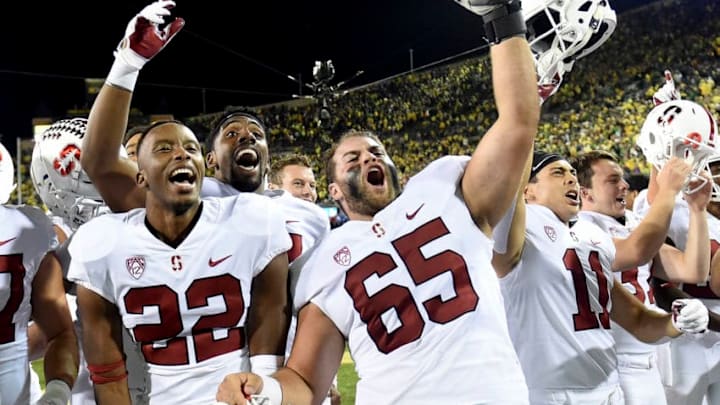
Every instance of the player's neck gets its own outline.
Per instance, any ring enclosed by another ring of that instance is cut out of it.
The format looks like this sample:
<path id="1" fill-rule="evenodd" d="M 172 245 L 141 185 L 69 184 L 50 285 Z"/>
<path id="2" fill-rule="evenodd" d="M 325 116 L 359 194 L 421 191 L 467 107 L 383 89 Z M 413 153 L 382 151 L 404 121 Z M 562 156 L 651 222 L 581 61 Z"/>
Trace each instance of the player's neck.
<path id="1" fill-rule="evenodd" d="M 180 245 L 187 237 L 201 216 L 203 203 L 201 203 L 180 214 L 150 207 L 147 208 L 146 213 L 145 224 L 149 231 L 159 240 L 174 248 Z"/>

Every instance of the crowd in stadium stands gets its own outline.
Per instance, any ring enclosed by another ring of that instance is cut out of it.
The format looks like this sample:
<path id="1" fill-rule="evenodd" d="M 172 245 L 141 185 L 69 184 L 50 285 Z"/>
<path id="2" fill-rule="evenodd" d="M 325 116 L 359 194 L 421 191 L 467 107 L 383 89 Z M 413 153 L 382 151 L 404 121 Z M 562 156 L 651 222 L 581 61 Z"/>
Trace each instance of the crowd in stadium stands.
<path id="1" fill-rule="evenodd" d="M 634 144 L 645 116 L 652 109 L 651 96 L 661 82 L 664 69 L 672 70 L 680 94 L 705 106 L 715 114 L 720 113 L 720 90 L 713 79 L 720 76 L 720 4 L 714 0 L 667 0 L 621 14 L 618 18 L 618 27 L 609 41 L 599 50 L 580 62 L 566 77 L 560 91 L 545 103 L 537 140 L 539 149 L 575 156 L 580 150 L 601 149 L 616 153 L 629 173 L 647 173 L 649 168 Z M 349 128 L 368 129 L 384 135 L 388 151 L 392 156 L 404 181 L 429 162 L 443 155 L 470 153 L 478 137 L 495 120 L 487 57 L 480 56 L 464 61 L 403 75 L 355 90 L 331 100 L 331 117 L 320 123 L 317 103 L 275 105 L 253 109 L 266 123 L 274 155 L 284 152 L 301 152 L 312 158 L 318 181 L 319 201 L 327 200 L 324 174 L 319 165 L 323 154 L 335 135 Z M 184 119 L 201 135 L 206 134 L 216 113 Z M 19 168 L 26 181 L 19 188 L 28 204 L 39 203 L 28 177 L 27 166 Z M 30 151 L 23 155 L 23 165 L 29 165 Z"/>

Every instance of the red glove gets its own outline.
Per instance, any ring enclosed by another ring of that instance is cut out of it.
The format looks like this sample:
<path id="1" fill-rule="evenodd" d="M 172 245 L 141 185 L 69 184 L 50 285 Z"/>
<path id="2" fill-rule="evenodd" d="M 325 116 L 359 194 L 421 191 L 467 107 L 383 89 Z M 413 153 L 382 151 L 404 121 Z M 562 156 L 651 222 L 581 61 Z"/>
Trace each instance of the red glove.
<path id="1" fill-rule="evenodd" d="M 129 22 L 124 37 L 114 53 L 115 63 L 107 79 L 109 83 L 132 91 L 139 71 L 149 60 L 159 53 L 182 28 L 186 22 L 181 18 L 176 18 L 161 30 L 159 26 L 165 23 L 165 18 L 171 14 L 170 10 L 175 6 L 175 2 L 171 0 L 159 0 L 147 6 Z"/>
<path id="2" fill-rule="evenodd" d="M 653 101 L 655 106 L 671 100 L 680 100 L 681 98 L 680 94 L 677 92 L 671 72 L 669 70 L 665 70 L 664 74 L 665 76 L 665 83 L 653 96 Z"/>

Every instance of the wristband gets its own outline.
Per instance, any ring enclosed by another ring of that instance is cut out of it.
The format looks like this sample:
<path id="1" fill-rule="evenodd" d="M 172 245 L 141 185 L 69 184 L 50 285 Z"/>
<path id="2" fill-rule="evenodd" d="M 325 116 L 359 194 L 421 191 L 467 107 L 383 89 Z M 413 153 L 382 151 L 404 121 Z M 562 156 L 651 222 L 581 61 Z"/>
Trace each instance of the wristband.
<path id="1" fill-rule="evenodd" d="M 54 379 L 47 382 L 45 391 L 38 401 L 36 405 L 63 405 L 67 404 L 71 396 L 71 388 L 65 381 L 58 379 Z"/>
<path id="2" fill-rule="evenodd" d="M 251 356 L 250 359 L 251 371 L 256 374 L 261 375 L 270 375 L 277 371 L 284 363 L 284 356 L 269 355 L 265 355 L 259 355 Z"/>
<path id="3" fill-rule="evenodd" d="M 130 65 L 120 58 L 116 58 L 106 79 L 106 83 L 116 87 L 124 89 L 133 92 L 135 86 L 139 75 L 139 70 Z"/>
<path id="4" fill-rule="evenodd" d="M 262 397 L 263 396 L 268 398 L 271 404 L 276 405 L 282 404 L 282 397 L 283 399 L 281 384 L 274 378 L 269 376 L 261 375 L 259 376 L 263 383 L 263 387 L 260 393 Z"/>
<path id="5" fill-rule="evenodd" d="M 521 10 L 521 6 L 519 1 L 514 1 L 506 5 L 502 6 L 483 16 L 484 28 L 488 41 L 492 44 L 500 44 L 503 40 L 522 35 L 524 37 L 527 31 L 526 25 Z"/>

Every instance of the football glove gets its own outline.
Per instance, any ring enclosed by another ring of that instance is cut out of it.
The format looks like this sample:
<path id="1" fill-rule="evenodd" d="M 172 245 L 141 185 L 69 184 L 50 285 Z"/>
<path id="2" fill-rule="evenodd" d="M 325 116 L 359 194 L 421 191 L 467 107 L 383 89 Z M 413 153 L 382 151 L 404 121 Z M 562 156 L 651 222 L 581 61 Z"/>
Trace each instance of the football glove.
<path id="1" fill-rule="evenodd" d="M 653 98 L 654 105 L 656 106 L 665 102 L 673 100 L 680 100 L 681 98 L 679 93 L 676 89 L 674 82 L 673 76 L 669 70 L 665 70 L 664 74 L 665 78 L 665 82 L 663 86 L 658 90 L 654 93 Z"/>
<path id="2" fill-rule="evenodd" d="M 68 384 L 61 380 L 54 379 L 47 383 L 45 391 L 36 403 L 35 405 L 66 405 L 70 399 L 71 393 L 71 389 Z"/>
<path id="3" fill-rule="evenodd" d="M 498 44 L 504 40 L 516 36 L 523 35 L 527 32 L 526 25 L 521 10 L 521 4 L 519 0 L 453 0 L 457 3 L 468 10 L 482 17 L 486 36 L 488 40 L 491 44 Z"/>
<path id="4" fill-rule="evenodd" d="M 704 304 L 699 299 L 677 299 L 672 302 L 671 310 L 671 314 L 673 326 L 678 330 L 684 333 L 701 333 L 706 332 L 709 321 L 709 316 L 708 311 Z"/>

